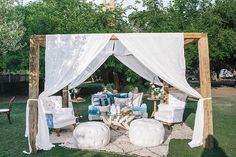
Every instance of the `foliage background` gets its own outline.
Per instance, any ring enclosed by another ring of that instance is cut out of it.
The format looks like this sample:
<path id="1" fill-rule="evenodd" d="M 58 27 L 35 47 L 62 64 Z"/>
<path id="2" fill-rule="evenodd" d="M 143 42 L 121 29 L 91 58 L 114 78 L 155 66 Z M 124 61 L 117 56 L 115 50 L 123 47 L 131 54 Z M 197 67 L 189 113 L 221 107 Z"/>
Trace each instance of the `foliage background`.
<path id="1" fill-rule="evenodd" d="M 0 9 L 0 57 L 1 61 L 0 66 L 0 71 L 4 72 L 8 71 L 17 73 L 22 72 L 27 73 L 28 67 L 29 39 L 31 35 L 35 34 L 92 33 L 122 32 L 208 32 L 210 53 L 211 69 L 219 72 L 220 69 L 225 68 L 232 70 L 236 65 L 236 0 L 215 0 L 214 2 L 210 0 L 172 0 L 167 6 L 163 6 L 163 0 L 137 0 L 135 4 L 143 3 L 145 10 L 140 11 L 135 6 L 129 6 L 125 8 L 121 3 L 117 3 L 116 9 L 114 13 L 115 17 L 116 27 L 111 27 L 112 15 L 108 10 L 104 13 L 101 6 L 97 5 L 93 2 L 89 2 L 78 0 L 40 0 L 23 5 L 14 0 L 0 0 L 0 6 L 7 6 L 6 9 Z M 131 84 L 140 80 L 140 77 L 135 74 L 112 56 L 106 62 L 95 74 L 102 77 L 106 84 L 113 81 L 112 76 L 117 75 L 124 84 Z M 193 45 L 186 48 L 186 61 L 189 71 L 198 71 L 198 62 L 197 45 Z M 41 57 L 41 70 L 42 78 L 44 78 L 44 51 L 42 48 Z M 126 11 L 132 7 L 133 11 L 128 17 Z"/>

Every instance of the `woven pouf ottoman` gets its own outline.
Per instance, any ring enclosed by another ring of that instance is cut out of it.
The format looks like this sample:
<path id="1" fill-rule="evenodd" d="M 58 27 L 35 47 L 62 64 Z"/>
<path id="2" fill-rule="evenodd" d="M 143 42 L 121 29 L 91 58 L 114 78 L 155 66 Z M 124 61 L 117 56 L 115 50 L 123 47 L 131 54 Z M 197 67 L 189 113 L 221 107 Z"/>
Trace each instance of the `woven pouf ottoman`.
<path id="1" fill-rule="evenodd" d="M 135 145 L 143 147 L 150 147 L 160 145 L 164 140 L 164 136 L 165 132 L 163 124 L 158 121 L 153 119 L 148 119 L 144 118 L 142 119 L 138 119 L 131 122 L 129 130 L 129 134 L 130 142 Z"/>
<path id="2" fill-rule="evenodd" d="M 110 130 L 108 126 L 101 122 L 86 122 L 84 123 L 80 123 L 75 129 L 73 133 L 73 135 L 76 141 L 77 141 L 77 145 L 79 149 L 96 149 L 100 147 L 106 146 L 109 143 L 110 139 Z"/>

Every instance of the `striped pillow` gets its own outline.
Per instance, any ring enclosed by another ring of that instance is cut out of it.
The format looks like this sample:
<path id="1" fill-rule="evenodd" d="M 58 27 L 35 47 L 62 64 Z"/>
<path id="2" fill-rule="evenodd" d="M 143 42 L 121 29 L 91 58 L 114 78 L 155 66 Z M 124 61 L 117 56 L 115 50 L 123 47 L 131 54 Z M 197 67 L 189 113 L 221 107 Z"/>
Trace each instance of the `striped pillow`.
<path id="1" fill-rule="evenodd" d="M 107 94 L 103 93 L 98 93 L 93 95 L 92 94 L 92 99 L 91 99 L 93 107 L 94 106 L 106 106 L 111 105 L 111 101 L 109 97 L 108 98 Z"/>

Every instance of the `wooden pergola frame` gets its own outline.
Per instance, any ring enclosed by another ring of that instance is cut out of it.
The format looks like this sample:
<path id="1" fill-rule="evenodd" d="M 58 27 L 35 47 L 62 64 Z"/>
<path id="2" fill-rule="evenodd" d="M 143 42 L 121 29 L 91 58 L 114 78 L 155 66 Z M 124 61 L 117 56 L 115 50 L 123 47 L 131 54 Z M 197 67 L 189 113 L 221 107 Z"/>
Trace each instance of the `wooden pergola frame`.
<path id="1" fill-rule="evenodd" d="M 203 98 L 209 98 L 204 100 L 204 139 L 203 143 L 205 148 L 213 148 L 213 128 L 212 111 L 211 88 L 210 70 L 209 57 L 208 38 L 206 33 L 184 33 L 184 38 L 185 40 L 184 45 L 186 46 L 196 42 L 198 43 L 199 66 L 200 74 L 200 92 Z M 38 101 L 37 101 L 39 94 L 39 70 L 40 46 L 45 47 L 46 35 L 32 35 L 30 39 L 30 43 L 29 66 L 29 129 L 30 143 L 32 148 L 32 152 L 35 153 L 37 152 L 36 145 L 36 138 L 38 127 Z M 114 35 L 112 35 L 111 40 L 118 40 L 118 38 Z M 63 94 L 64 102 L 66 102 L 67 95 Z M 63 91 L 67 90 L 65 86 Z M 68 92 L 63 92 L 64 93 Z"/>

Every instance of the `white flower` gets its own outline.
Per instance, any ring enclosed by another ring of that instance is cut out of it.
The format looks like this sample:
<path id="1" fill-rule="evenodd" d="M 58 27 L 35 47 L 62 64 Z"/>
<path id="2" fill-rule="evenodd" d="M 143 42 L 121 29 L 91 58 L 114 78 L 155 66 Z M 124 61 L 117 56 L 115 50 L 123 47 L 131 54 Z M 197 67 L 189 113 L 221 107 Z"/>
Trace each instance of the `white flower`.
<path id="1" fill-rule="evenodd" d="M 75 88 L 73 88 L 73 93 L 78 93 L 78 90 Z"/>
<path id="2" fill-rule="evenodd" d="M 155 85 L 154 84 L 150 87 L 155 88 Z"/>

